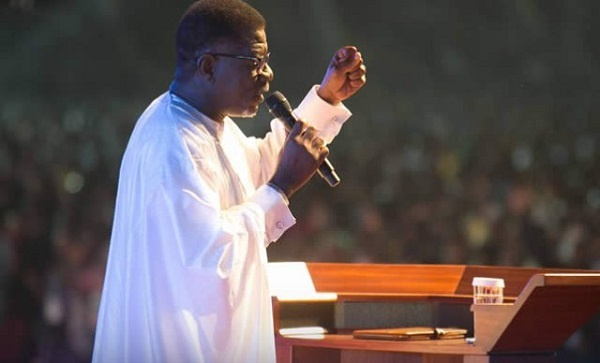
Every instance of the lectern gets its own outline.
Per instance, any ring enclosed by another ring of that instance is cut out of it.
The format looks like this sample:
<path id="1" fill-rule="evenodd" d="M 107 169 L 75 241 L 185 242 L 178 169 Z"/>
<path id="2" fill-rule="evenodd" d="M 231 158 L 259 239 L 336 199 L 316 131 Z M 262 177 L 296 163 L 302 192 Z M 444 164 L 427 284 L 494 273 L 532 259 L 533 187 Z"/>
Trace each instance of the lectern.
<path id="1" fill-rule="evenodd" d="M 555 353 L 570 335 L 600 310 L 600 271 L 457 265 L 404 265 L 317 263 L 271 264 L 279 281 L 271 281 L 278 363 L 331 362 L 355 363 L 388 362 L 411 363 L 548 363 L 555 361 Z M 355 339 L 351 334 L 355 329 L 391 328 L 406 326 L 460 327 L 468 330 L 467 339 L 400 341 Z M 498 305 L 472 305 L 471 279 L 476 276 L 503 278 L 506 282 L 505 303 Z"/>

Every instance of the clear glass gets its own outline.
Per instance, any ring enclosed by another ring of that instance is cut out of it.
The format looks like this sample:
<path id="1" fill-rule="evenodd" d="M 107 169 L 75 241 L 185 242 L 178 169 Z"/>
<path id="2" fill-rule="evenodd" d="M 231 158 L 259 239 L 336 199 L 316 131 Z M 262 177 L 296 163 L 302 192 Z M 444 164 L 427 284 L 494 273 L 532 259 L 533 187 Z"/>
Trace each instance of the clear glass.
<path id="1" fill-rule="evenodd" d="M 478 277 L 473 279 L 473 304 L 503 304 L 504 279 L 486 278 L 482 278 Z"/>

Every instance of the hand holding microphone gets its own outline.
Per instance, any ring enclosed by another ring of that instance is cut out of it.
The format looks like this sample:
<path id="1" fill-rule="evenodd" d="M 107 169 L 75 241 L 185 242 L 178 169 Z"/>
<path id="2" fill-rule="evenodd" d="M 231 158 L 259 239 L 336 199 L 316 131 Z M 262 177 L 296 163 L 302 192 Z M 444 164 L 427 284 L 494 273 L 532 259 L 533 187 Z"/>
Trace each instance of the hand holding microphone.
<path id="1" fill-rule="evenodd" d="M 266 103 L 271 113 L 282 122 L 290 133 L 288 137 L 291 140 L 285 143 L 280 164 L 271 181 L 284 191 L 288 197 L 305 184 L 314 174 L 317 164 L 319 166 L 317 171 L 321 177 L 327 181 L 330 186 L 336 186 L 341 181 L 330 162 L 326 158 L 330 151 L 324 145 L 323 140 L 319 138 L 317 130 L 310 126 L 305 128 L 305 123 L 299 120 L 293 115 L 291 107 L 285 97 L 278 91 L 266 98 Z M 308 157 L 306 151 L 313 157 Z"/>

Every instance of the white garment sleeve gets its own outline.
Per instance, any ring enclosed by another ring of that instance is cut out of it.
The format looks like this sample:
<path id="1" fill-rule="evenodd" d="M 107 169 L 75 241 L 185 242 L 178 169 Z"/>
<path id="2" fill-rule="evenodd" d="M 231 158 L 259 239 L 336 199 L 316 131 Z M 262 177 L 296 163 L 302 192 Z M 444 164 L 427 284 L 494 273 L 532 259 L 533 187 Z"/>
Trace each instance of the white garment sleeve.
<path id="1" fill-rule="evenodd" d="M 177 246 L 180 260 L 186 267 L 200 267 L 206 269 L 215 269 L 225 277 L 238 264 L 243 264 L 260 259 L 261 249 L 281 236 L 283 232 L 294 224 L 295 220 L 285 202 L 279 193 L 264 184 L 246 202 L 223 210 L 212 201 L 211 191 L 203 188 L 178 188 L 172 189 L 164 186 L 158 189 L 147 208 L 149 216 L 145 224 L 148 238 L 162 244 L 167 242 L 173 247 Z"/>
<path id="2" fill-rule="evenodd" d="M 278 240 L 285 231 L 295 224 L 296 221 L 288 207 L 288 203 L 279 192 L 265 184 L 259 188 L 255 194 L 251 197 L 249 201 L 258 204 L 265 213 L 265 229 L 267 238 L 266 245 L 267 245 L 271 242 Z"/>
<path id="3" fill-rule="evenodd" d="M 328 103 L 319 97 L 317 93 L 319 86 L 317 85 L 312 87 L 308 94 L 294 112 L 297 117 L 303 119 L 316 129 L 319 130 L 319 135 L 328 145 L 337 136 L 342 126 L 352 114 L 342 103 L 335 106 Z"/>

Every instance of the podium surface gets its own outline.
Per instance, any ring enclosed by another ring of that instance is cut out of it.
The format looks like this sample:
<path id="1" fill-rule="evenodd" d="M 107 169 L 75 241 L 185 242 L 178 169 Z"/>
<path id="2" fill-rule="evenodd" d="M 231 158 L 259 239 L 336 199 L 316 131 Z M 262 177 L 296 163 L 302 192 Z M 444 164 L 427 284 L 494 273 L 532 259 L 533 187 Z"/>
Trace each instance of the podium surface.
<path id="1" fill-rule="evenodd" d="M 403 265 L 306 263 L 305 267 L 315 288 L 307 295 L 313 295 L 315 300 L 296 292 L 298 299 L 274 296 L 273 303 L 278 363 L 325 362 L 365 363 L 369 362 L 488 363 L 549 363 L 555 361 L 555 352 L 576 329 L 595 315 L 600 307 L 600 271 L 456 265 Z M 353 329 L 411 326 L 430 326 L 447 327 L 451 325 L 468 329 L 470 338 L 475 336 L 475 341 L 462 339 L 406 341 L 390 341 L 352 338 Z M 476 276 L 505 278 L 505 304 L 493 306 L 472 306 L 472 279 Z M 302 326 L 318 326 L 326 334 L 295 334 L 295 329 Z M 286 330 L 285 336 L 278 333 Z M 293 284 L 293 278 L 287 282 Z"/>

